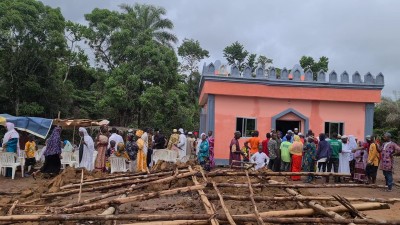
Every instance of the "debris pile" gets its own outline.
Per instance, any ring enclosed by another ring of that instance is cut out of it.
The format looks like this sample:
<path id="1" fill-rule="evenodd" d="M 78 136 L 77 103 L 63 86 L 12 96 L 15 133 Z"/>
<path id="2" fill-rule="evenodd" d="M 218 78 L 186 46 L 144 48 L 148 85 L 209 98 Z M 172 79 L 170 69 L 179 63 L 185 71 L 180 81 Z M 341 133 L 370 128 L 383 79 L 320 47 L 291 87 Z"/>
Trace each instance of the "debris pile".
<path id="1" fill-rule="evenodd" d="M 400 220 L 396 221 L 383 221 L 367 218 L 361 211 L 388 209 L 390 204 L 400 201 L 399 199 L 357 198 L 346 196 L 313 196 L 306 190 L 310 188 L 348 187 L 361 188 L 375 188 L 379 185 L 347 184 L 290 184 L 286 177 L 293 175 L 307 176 L 311 173 L 300 172 L 296 173 L 286 172 L 277 173 L 268 170 L 254 171 L 219 168 L 206 174 L 193 160 L 186 163 L 175 164 L 159 161 L 148 173 L 117 173 L 113 174 L 93 173 L 79 169 L 67 168 L 59 175 L 50 181 L 42 179 L 39 185 L 23 191 L 12 198 L 2 198 L 3 207 L 1 211 L 0 221 L 9 222 L 14 224 L 28 222 L 35 224 L 46 222 L 46 224 L 58 224 L 68 220 L 73 223 L 91 221 L 102 224 L 106 221 L 117 221 L 117 224 L 258 224 L 274 223 L 285 224 L 400 224 Z M 319 173 L 312 173 L 321 176 L 348 176 L 345 174 Z"/>

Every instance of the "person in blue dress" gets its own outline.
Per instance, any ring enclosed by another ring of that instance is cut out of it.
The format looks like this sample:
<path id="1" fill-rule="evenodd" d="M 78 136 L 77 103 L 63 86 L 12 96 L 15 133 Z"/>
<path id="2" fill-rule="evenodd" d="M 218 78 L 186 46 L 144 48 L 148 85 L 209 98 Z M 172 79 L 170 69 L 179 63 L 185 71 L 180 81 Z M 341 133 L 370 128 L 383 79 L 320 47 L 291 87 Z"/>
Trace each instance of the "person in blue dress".
<path id="1" fill-rule="evenodd" d="M 209 144 L 206 137 L 205 133 L 202 133 L 201 136 L 202 142 L 201 142 L 198 154 L 198 160 L 200 164 L 206 171 L 210 171 L 209 156 Z"/>

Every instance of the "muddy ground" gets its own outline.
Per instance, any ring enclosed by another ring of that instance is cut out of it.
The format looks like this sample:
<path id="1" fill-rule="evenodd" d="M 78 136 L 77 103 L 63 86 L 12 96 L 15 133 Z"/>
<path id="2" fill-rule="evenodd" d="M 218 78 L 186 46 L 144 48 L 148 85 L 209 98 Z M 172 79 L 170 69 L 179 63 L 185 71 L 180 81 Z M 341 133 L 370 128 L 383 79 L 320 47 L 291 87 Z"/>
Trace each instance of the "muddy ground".
<path id="1" fill-rule="evenodd" d="M 20 202 L 28 202 L 39 198 L 42 193 L 51 193 L 59 191 L 59 187 L 71 183 L 79 182 L 81 177 L 81 171 L 68 168 L 63 173 L 55 178 L 39 177 L 36 181 L 31 177 L 22 178 L 18 171 L 14 180 L 0 176 L 0 186 L 1 192 L 13 192 L 22 191 L 22 194 L 17 194 L 12 196 L 6 195 L 0 195 L 0 215 L 6 215 L 12 203 L 16 200 Z M 203 214 L 205 211 L 199 196 L 196 192 L 182 194 L 146 200 L 139 202 L 124 204 L 119 207 L 118 214 L 133 214 L 137 213 L 160 214 L 183 213 Z M 302 189 L 297 190 L 304 195 L 317 195 L 326 196 L 337 194 L 346 197 L 396 198 L 400 198 L 400 188 L 396 185 L 393 192 L 385 192 L 381 189 L 361 188 L 324 188 Z M 142 190 L 137 190 L 131 193 L 130 196 L 148 192 L 163 190 L 194 185 L 192 178 L 183 178 L 179 180 L 168 184 L 154 185 Z M 368 217 L 378 219 L 400 219 L 400 203 L 395 203 L 389 210 L 363 211 Z M 290 201 L 285 202 L 260 202 L 256 204 L 260 212 L 275 210 L 295 209 L 298 208 L 296 202 Z M 253 208 L 250 201 L 240 201 L 224 200 L 231 214 L 243 214 L 254 213 Z M 77 201 L 77 194 L 72 194 L 68 196 L 52 198 L 35 202 L 30 204 L 46 205 L 45 207 L 70 204 Z M 255 195 L 266 196 L 279 196 L 288 195 L 283 190 L 276 188 L 254 188 Z M 249 188 L 220 187 L 221 194 L 232 195 L 249 195 Z M 209 178 L 210 181 L 229 183 L 247 183 L 246 177 L 225 177 L 224 176 Z M 47 213 L 44 206 L 36 208 L 16 208 L 12 214 L 28 214 Z M 84 180 L 109 176 L 111 175 L 104 173 L 90 173 L 85 171 L 84 176 Z M 83 192 L 82 199 L 87 199 L 109 191 L 118 190 L 116 189 L 97 192 Z M 395 169 L 394 178 L 395 182 L 400 183 L 400 166 L 398 162 Z M 218 213 L 224 213 L 218 200 L 211 200 Z M 273 177 L 270 179 L 292 183 L 302 183 L 302 181 L 293 182 L 283 177 Z M 377 184 L 384 184 L 384 178 L 381 171 L 379 171 Z M 174 169 L 173 165 L 164 164 L 159 167 L 166 170 Z M 322 202 L 321 204 L 325 206 L 333 206 L 339 204 L 332 202 Z M 205 189 L 206 194 L 217 194 L 213 188 Z M 39 223 L 19 223 L 22 224 L 60 224 L 55 222 Z M 255 177 L 250 178 L 254 183 L 265 182 Z M 95 214 L 103 212 L 104 208 L 86 213 Z M 83 222 L 79 224 L 104 224 L 93 222 Z M 315 183 L 323 183 L 323 179 L 317 179 Z M 202 178 L 198 177 L 199 183 L 203 182 Z M 63 224 L 77 224 L 72 222 Z M 121 224 L 128 221 L 120 221 Z M 396 160 L 400 161 L 398 157 Z"/>

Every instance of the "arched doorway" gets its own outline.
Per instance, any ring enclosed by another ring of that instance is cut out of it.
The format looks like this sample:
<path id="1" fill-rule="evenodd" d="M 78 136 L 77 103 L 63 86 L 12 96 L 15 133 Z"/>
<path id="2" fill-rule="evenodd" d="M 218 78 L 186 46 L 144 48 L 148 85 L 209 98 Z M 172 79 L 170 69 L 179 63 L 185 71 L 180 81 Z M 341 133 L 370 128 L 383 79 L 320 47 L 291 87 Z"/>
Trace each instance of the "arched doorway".
<path id="1" fill-rule="evenodd" d="M 294 130 L 294 128 L 298 128 L 300 132 L 304 133 L 308 131 L 309 127 L 309 119 L 305 116 L 297 111 L 291 108 L 290 108 L 272 117 L 272 129 L 279 130 L 284 134 L 289 130 Z"/>

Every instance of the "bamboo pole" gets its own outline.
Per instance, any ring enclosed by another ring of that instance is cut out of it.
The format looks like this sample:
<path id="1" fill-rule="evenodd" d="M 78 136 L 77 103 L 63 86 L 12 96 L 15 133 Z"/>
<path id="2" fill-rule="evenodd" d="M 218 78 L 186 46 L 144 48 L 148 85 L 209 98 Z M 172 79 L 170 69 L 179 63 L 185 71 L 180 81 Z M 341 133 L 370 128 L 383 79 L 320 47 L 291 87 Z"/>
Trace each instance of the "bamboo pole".
<path id="1" fill-rule="evenodd" d="M 199 190 L 198 193 L 200 196 L 200 198 L 206 211 L 209 215 L 211 219 L 210 221 L 212 225 L 219 225 L 219 223 L 217 219 L 213 218 L 215 214 L 215 211 L 205 194 L 203 190 Z M 199 183 L 197 180 L 196 176 L 192 176 L 192 181 L 193 181 L 195 185 L 199 185 Z M 189 171 L 194 172 L 190 165 L 189 167 Z"/>
<path id="2" fill-rule="evenodd" d="M 263 225 L 264 223 L 260 215 L 255 201 L 253 197 L 254 195 L 254 194 L 250 178 L 247 170 L 245 170 L 248 183 L 249 190 L 250 194 L 249 197 L 252 203 L 254 209 L 255 215 L 257 219 L 257 223 L 260 225 Z"/>
<path id="3" fill-rule="evenodd" d="M 362 219 L 366 219 L 368 218 L 352 206 L 350 202 L 346 199 L 339 195 L 333 195 L 334 198 L 340 203 L 344 206 L 353 214 L 357 216 Z"/>
<path id="4" fill-rule="evenodd" d="M 116 209 L 116 208 L 115 206 L 111 206 L 108 208 L 100 214 L 98 215 L 113 215 L 115 213 Z M 128 196 L 125 194 L 122 195 L 118 198 L 124 198 Z"/>
<path id="5" fill-rule="evenodd" d="M 336 201 L 335 197 L 329 196 L 301 196 L 303 197 L 295 196 L 253 196 L 253 197 L 256 202 L 269 201 L 307 201 L 311 200 L 328 201 Z M 352 201 L 373 202 L 388 203 L 392 204 L 396 202 L 400 202 L 400 198 L 391 198 L 387 199 L 381 198 L 370 198 L 362 197 L 358 198 L 350 197 L 346 197 L 347 200 Z M 251 199 L 247 196 L 227 195 L 222 195 L 225 200 L 248 201 Z M 219 199 L 218 195 L 212 194 L 207 194 L 208 199 L 213 200 L 217 200 Z"/>
<path id="6" fill-rule="evenodd" d="M 258 175 L 267 176 L 307 176 L 311 175 L 318 176 L 331 176 L 350 177 L 351 175 L 352 174 L 342 173 L 321 172 L 282 172 L 262 171 L 255 171 L 253 172 L 249 172 L 250 177 L 251 176 L 260 176 Z M 214 171 L 207 174 L 207 176 L 211 177 L 218 176 L 246 176 L 246 173 L 242 171 L 228 170 L 217 170 L 219 171 Z"/>
<path id="7" fill-rule="evenodd" d="M 336 220 L 341 219 L 345 219 L 344 217 L 335 212 L 328 209 L 324 207 L 318 203 L 314 201 L 309 201 L 305 203 L 313 209 L 323 215 L 325 215 L 331 218 L 336 221 Z M 291 194 L 295 196 L 302 196 L 302 195 L 292 189 L 286 188 L 285 191 L 286 191 L 290 194 Z M 354 223 L 349 223 L 349 225 L 354 225 Z M 346 209 L 348 208 L 346 207 L 345 207 Z"/>
<path id="8" fill-rule="evenodd" d="M 217 187 L 216 183 L 214 181 L 213 184 L 214 189 L 216 192 L 218 196 L 222 207 L 224 211 L 230 225 L 236 225 L 236 224 L 233 219 L 230 213 L 225 204 L 222 196 L 220 192 Z"/>
<path id="9" fill-rule="evenodd" d="M 256 184 L 252 184 L 252 187 L 266 187 L 287 188 L 383 188 L 386 186 L 382 185 L 377 185 L 357 184 L 315 184 L 317 185 L 309 184 L 270 184 L 272 183 L 266 184 L 262 184 L 258 183 Z M 218 183 L 217 186 L 220 187 L 234 187 L 243 188 L 248 187 L 248 184 L 244 184 L 226 183 Z M 208 183 L 207 186 L 212 186 L 212 184 Z"/>
<path id="10" fill-rule="evenodd" d="M 116 182 L 121 181 L 131 180 L 143 178 L 158 177 L 166 175 L 171 175 L 174 173 L 170 172 L 162 172 L 164 173 L 156 174 L 135 175 L 125 174 L 118 174 L 114 176 L 116 177 L 107 177 L 103 179 L 97 179 L 99 178 L 84 180 L 84 181 L 82 185 L 84 186 L 97 184 L 108 183 Z M 74 183 L 66 185 L 60 187 L 60 190 L 72 188 L 81 186 L 80 185 L 80 183 Z"/>
<path id="11" fill-rule="evenodd" d="M 118 205 L 130 202 L 141 201 L 157 197 L 172 195 L 182 193 L 198 190 L 200 190 L 206 188 L 202 185 L 193 185 L 195 186 L 190 186 L 184 187 L 168 190 L 153 192 L 137 195 L 129 197 L 114 199 L 91 204 L 86 204 L 78 207 L 70 208 L 63 208 L 56 210 L 56 212 L 71 213 L 83 212 L 101 208 L 112 205 Z"/>
<path id="12" fill-rule="evenodd" d="M 127 195 L 133 191 L 136 190 L 147 187 L 151 185 L 157 184 L 164 183 L 174 180 L 187 177 L 194 175 L 197 171 L 191 171 L 193 172 L 188 172 L 181 174 L 176 175 L 160 179 L 145 183 L 137 185 L 133 185 L 129 188 L 128 189 L 120 190 L 112 192 L 95 197 L 82 201 L 84 202 L 78 203 L 74 203 L 64 206 L 64 208 L 70 208 L 90 203 L 101 200 L 107 198 L 119 195 L 126 193 Z"/>
<path id="13" fill-rule="evenodd" d="M 68 214 L 34 215 L 33 214 L 25 215 L 0 216 L 0 221 L 11 222 L 36 221 L 65 221 L 88 220 L 98 221 L 115 220 L 155 221 L 176 220 L 205 220 L 210 219 L 210 214 L 167 214 L 163 215 L 159 214 L 132 214 L 110 215 L 78 214 Z M 277 211 L 261 212 L 260 214 L 265 222 L 290 223 L 304 222 L 315 223 L 321 222 L 330 223 L 346 223 L 353 222 L 363 224 L 400 224 L 400 220 L 375 220 L 371 219 L 341 220 L 334 221 L 329 218 L 307 218 L 304 216 L 311 216 L 316 212 L 312 209 L 299 209 L 295 210 L 289 210 Z M 388 209 L 389 205 L 382 203 L 364 203 L 352 205 L 359 211 L 384 209 Z M 243 215 L 232 215 L 235 221 L 255 222 L 256 220 L 254 214 L 247 214 Z M 328 207 L 327 209 L 339 213 L 346 212 L 348 211 L 344 206 Z M 222 215 L 216 215 L 216 218 L 226 221 L 227 219 L 225 215 L 221 214 Z"/>
<path id="14" fill-rule="evenodd" d="M 209 224 L 208 220 L 175 220 L 171 221 L 165 221 L 147 222 L 140 222 L 136 223 L 126 224 L 124 225 L 207 225 Z"/>
<path id="15" fill-rule="evenodd" d="M 107 185 L 103 185 L 89 188 L 82 189 L 81 192 L 90 192 L 111 189 L 122 187 L 134 184 L 148 182 L 155 181 L 159 179 L 158 177 L 152 177 L 150 178 L 145 179 L 139 180 L 141 179 L 135 180 L 131 180 L 119 183 L 115 183 Z M 42 194 L 41 197 L 46 198 L 54 197 L 59 196 L 65 196 L 78 193 L 80 192 L 80 189 L 74 189 L 70 190 L 59 192 Z"/>
<path id="16" fill-rule="evenodd" d="M 7 214 L 7 215 L 11 216 L 13 212 L 13 211 L 18 203 L 19 201 L 20 200 L 16 200 L 10 208 Z"/>
<path id="17" fill-rule="evenodd" d="M 82 168 L 81 173 L 81 179 L 79 191 L 78 199 L 78 203 L 79 203 L 81 199 L 82 187 L 83 179 L 84 175 L 84 171 Z"/>

